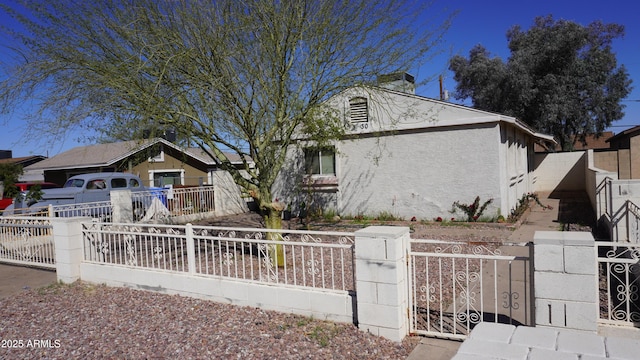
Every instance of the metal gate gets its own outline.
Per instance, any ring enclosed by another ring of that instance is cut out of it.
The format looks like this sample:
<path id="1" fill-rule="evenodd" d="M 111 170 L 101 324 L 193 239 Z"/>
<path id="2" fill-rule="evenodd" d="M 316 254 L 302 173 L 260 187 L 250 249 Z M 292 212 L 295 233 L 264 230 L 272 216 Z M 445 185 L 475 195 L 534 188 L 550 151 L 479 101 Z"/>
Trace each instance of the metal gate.
<path id="1" fill-rule="evenodd" d="M 493 322 L 520 325 L 533 325 L 533 318 L 533 248 L 532 244 L 515 244 L 476 242 L 451 242 L 432 240 L 411 240 L 408 261 L 410 333 L 415 334 L 455 339 L 465 339 L 475 325 L 481 322 Z"/>
<path id="2" fill-rule="evenodd" d="M 0 216 L 0 263 L 5 263 L 41 267 L 56 270 L 55 251 L 51 224 L 49 218 L 45 217 L 18 217 Z"/>

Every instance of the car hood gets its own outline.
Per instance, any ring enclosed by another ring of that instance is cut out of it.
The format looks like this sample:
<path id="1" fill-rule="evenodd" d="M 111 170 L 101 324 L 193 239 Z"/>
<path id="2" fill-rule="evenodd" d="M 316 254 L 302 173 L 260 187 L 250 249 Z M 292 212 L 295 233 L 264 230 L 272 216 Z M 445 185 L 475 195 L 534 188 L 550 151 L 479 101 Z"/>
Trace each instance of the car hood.
<path id="1" fill-rule="evenodd" d="M 42 196 L 41 200 L 62 199 L 73 199 L 77 193 L 82 192 L 82 188 L 72 187 L 67 188 L 62 188 L 48 189 L 42 190 Z"/>

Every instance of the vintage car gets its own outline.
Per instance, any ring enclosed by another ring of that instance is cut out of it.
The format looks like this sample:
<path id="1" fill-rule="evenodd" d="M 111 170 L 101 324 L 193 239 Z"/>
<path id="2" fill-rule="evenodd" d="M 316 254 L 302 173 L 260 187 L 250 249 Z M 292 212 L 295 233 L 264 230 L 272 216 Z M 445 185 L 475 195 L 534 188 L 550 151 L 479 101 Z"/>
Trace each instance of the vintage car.
<path id="1" fill-rule="evenodd" d="M 54 189 L 43 189 L 41 198 L 38 202 L 25 205 L 17 202 L 6 209 L 4 214 L 11 215 L 9 214 L 29 213 L 41 211 L 51 205 L 77 205 L 82 204 L 106 202 L 110 200 L 111 191 L 116 190 L 129 190 L 132 192 L 139 192 L 149 190 L 142 185 L 141 179 L 133 174 L 111 172 L 113 173 L 94 173 L 78 175 L 72 177 L 68 179 L 62 188 Z M 143 217 L 145 212 L 146 206 L 141 203 L 135 202 L 132 204 L 134 213 L 134 219 L 139 219 Z M 78 212 L 71 211 L 80 207 L 76 206 L 74 207 L 68 207 L 68 211 L 61 210 L 57 211 L 56 216 L 77 216 Z M 83 215 L 94 216 L 93 212 L 99 212 L 104 215 L 106 211 L 98 206 L 93 206 L 91 212 Z"/>

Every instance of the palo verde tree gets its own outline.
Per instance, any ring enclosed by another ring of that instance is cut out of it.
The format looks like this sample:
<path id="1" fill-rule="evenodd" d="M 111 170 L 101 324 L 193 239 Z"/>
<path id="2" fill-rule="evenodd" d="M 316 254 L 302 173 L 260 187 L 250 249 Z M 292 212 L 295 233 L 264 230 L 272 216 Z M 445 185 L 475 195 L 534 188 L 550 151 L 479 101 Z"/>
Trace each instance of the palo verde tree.
<path id="1" fill-rule="evenodd" d="M 136 137 L 150 129 L 175 128 L 179 136 L 202 148 L 254 198 L 264 214 L 267 227 L 279 227 L 280 209 L 271 196 L 271 187 L 284 163 L 286 150 L 291 145 L 293 132 L 304 131 L 319 142 L 339 136 L 343 129 L 342 119 L 321 115 L 324 100 L 350 86 L 371 83 L 380 74 L 417 69 L 432 53 L 449 23 L 448 15 L 435 23 L 429 22 L 422 2 L 361 0 L 289 1 L 255 0 L 242 1 L 162 0 L 33 1 L 17 0 L 19 5 L 0 5 L 5 12 L 21 24 L 20 28 L 4 28 L 4 34 L 12 37 L 17 64 L 0 84 L 0 108 L 6 111 L 23 100 L 32 100 L 40 105 L 34 118 L 48 125 L 48 131 L 81 127 L 101 128 L 111 138 Z M 225 152 L 236 153 L 244 162 L 244 168 L 239 170 L 232 166 Z M 256 164 L 250 168 L 249 158 Z"/>
<path id="2" fill-rule="evenodd" d="M 474 107 L 484 110 L 498 112 L 517 117 L 538 131 L 554 135 L 564 150 L 572 150 L 574 139 L 583 141 L 588 134 L 600 134 L 615 121 L 623 117 L 623 105 L 619 102 L 631 92 L 631 81 L 623 64 L 618 66 L 615 55 L 612 50 L 612 41 L 624 34 L 623 26 L 615 24 L 604 24 L 598 21 L 585 26 L 566 20 L 555 20 L 550 16 L 536 18 L 532 27 L 526 32 L 516 25 L 506 33 L 511 54 L 507 61 L 494 57 L 480 44 L 470 51 L 468 59 L 461 56 L 455 56 L 450 60 L 449 67 L 455 74 L 457 99 L 471 99 Z"/>

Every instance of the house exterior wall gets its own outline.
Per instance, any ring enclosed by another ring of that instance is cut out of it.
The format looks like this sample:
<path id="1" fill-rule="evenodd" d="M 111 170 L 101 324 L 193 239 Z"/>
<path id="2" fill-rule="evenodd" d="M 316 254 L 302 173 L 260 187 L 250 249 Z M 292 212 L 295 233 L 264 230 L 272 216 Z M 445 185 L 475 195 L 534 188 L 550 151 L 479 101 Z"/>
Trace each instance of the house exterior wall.
<path id="1" fill-rule="evenodd" d="M 630 150 L 629 148 L 630 156 L 630 160 L 629 158 L 630 163 L 631 179 L 640 179 L 640 136 L 634 136 L 630 138 Z"/>
<path id="2" fill-rule="evenodd" d="M 485 211 L 485 215 L 495 215 L 500 202 L 498 165 L 499 160 L 497 143 L 498 133 L 496 125 L 479 128 L 469 128 L 434 131 L 387 136 L 380 138 L 371 137 L 342 143 L 339 149 L 341 155 L 339 159 L 341 173 L 338 177 L 339 187 L 342 202 L 339 207 L 342 214 L 356 215 L 365 212 L 371 215 L 387 212 L 408 219 L 414 216 L 421 219 L 448 218 L 454 201 L 466 204 L 472 203 L 476 196 L 480 196 L 481 203 L 493 197 L 495 202 Z M 378 151 L 381 157 L 374 158 Z"/>
<path id="3" fill-rule="evenodd" d="M 288 150 L 287 161 L 272 189 L 275 198 L 291 206 L 294 213 L 301 208 L 317 212 L 331 210 L 342 216 L 364 215 L 374 217 L 383 214 L 408 219 L 414 218 L 427 220 L 456 218 L 461 220 L 467 218 L 459 209 L 456 215 L 450 214 L 454 201 L 470 205 L 479 195 L 481 204 L 490 199 L 494 200 L 482 215 L 488 217 L 507 216 L 523 194 L 532 190 L 531 170 L 533 134 L 511 118 L 462 106 L 402 93 L 371 89 L 359 89 L 353 88 L 327 102 L 326 115 L 345 122 L 347 136 L 335 143 L 335 175 L 304 175 L 304 149 L 313 145 L 306 140 L 304 134 L 299 134 L 295 145 Z M 361 104 L 362 98 L 367 100 L 367 113 L 363 114 Z M 355 116 L 351 118 L 352 99 L 359 107 L 353 107 Z"/>
<path id="4" fill-rule="evenodd" d="M 422 132 L 396 133 L 383 136 L 372 136 L 336 142 L 336 172 L 335 185 L 309 187 L 303 186 L 303 149 L 308 143 L 289 150 L 288 162 L 274 187 L 274 196 L 298 211 L 302 202 L 308 208 L 314 207 L 323 211 L 333 210 L 340 216 L 376 216 L 385 213 L 409 220 L 414 216 L 418 219 L 432 220 L 438 217 L 445 219 L 452 217 L 463 218 L 463 213 L 450 214 L 454 200 L 468 205 L 479 195 L 481 204 L 492 197 L 493 202 L 483 213 L 487 216 L 497 216 L 500 209 L 505 217 L 521 195 L 514 195 L 511 204 L 509 199 L 504 199 L 501 189 L 509 180 L 504 175 L 506 171 L 500 171 L 501 159 L 514 156 L 500 146 L 500 131 L 497 124 L 485 124 L 481 127 L 463 127 Z M 528 183 L 527 176 L 523 182 Z"/>
<path id="5" fill-rule="evenodd" d="M 181 159 L 176 157 L 172 154 L 165 152 L 162 161 L 151 161 L 147 159 L 136 165 L 131 168 L 131 172 L 137 175 L 145 182 L 144 186 L 154 186 L 152 183 L 154 171 L 172 172 L 181 171 L 183 172 L 183 185 L 199 185 L 201 180 L 203 184 L 210 184 L 210 179 L 206 168 L 201 169 L 187 163 L 185 159 Z"/>
<path id="6" fill-rule="evenodd" d="M 629 149 L 618 149 L 618 169 L 619 179 L 631 179 L 631 154 Z"/>
<path id="7" fill-rule="evenodd" d="M 530 137 L 518 130 L 515 126 L 504 124 L 500 128 L 500 138 L 494 142 L 499 144 L 499 164 L 498 168 L 499 172 L 500 186 L 499 207 L 503 216 L 507 216 L 511 209 L 515 208 L 524 194 L 533 191 L 533 143 Z"/>

